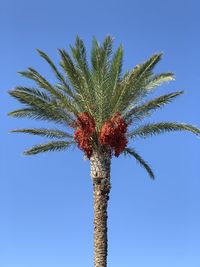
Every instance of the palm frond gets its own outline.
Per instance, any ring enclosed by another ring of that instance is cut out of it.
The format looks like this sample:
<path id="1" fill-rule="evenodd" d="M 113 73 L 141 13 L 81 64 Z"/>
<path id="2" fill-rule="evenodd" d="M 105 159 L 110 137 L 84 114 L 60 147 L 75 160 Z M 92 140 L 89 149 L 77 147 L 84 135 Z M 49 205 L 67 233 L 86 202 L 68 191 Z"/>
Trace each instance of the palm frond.
<path id="1" fill-rule="evenodd" d="M 35 110 L 34 112 L 36 116 L 43 117 L 48 119 L 57 121 L 65 123 L 69 125 L 73 122 L 73 118 L 71 117 L 69 113 L 66 112 L 55 103 L 50 103 L 45 101 L 39 97 L 35 95 L 33 95 L 28 92 L 20 90 L 15 89 L 10 91 L 9 90 L 9 94 L 18 100 L 18 101 L 31 107 Z M 11 117 L 12 116 L 14 114 L 10 113 Z M 32 109 L 32 113 L 33 115 L 33 110 Z"/>
<path id="2" fill-rule="evenodd" d="M 36 88 L 27 87 L 23 86 L 18 86 L 13 89 L 19 91 L 23 92 L 28 93 L 37 97 L 46 102 L 50 102 L 52 101 L 52 97 L 47 93 L 43 91 Z M 14 91 L 12 90 L 8 91 L 10 92 Z"/>
<path id="3" fill-rule="evenodd" d="M 74 58 L 78 65 L 78 66 L 82 72 L 86 77 L 87 81 L 89 79 L 90 75 L 87 59 L 86 50 L 85 46 L 82 40 L 77 36 L 75 44 L 75 47 L 71 46 L 70 47 Z"/>
<path id="4" fill-rule="evenodd" d="M 104 40 L 102 45 L 101 52 L 101 57 L 99 61 L 100 67 L 104 69 L 105 68 L 107 68 L 107 64 L 109 63 L 109 59 L 112 52 L 113 44 L 113 38 L 112 40 L 111 36 L 107 36 Z"/>
<path id="5" fill-rule="evenodd" d="M 112 107 L 111 103 L 111 98 L 115 91 L 118 84 L 119 84 L 121 77 L 122 70 L 123 56 L 123 50 L 121 45 L 120 45 L 114 54 L 111 60 L 110 65 L 110 72 L 109 77 L 110 75 L 110 82 L 106 93 L 107 95 L 106 100 L 106 106 L 109 106 L 109 112 Z"/>
<path id="6" fill-rule="evenodd" d="M 69 97 L 58 90 L 57 89 L 57 88 L 51 85 L 45 78 L 32 68 L 29 68 L 29 71 L 23 72 L 21 72 L 19 73 L 26 77 L 32 79 L 42 88 L 48 91 L 51 95 L 51 99 L 53 98 L 58 100 L 59 103 L 63 103 L 61 104 L 69 111 L 67 112 L 71 112 L 76 115 L 78 112 L 78 111 L 74 106 L 72 103 L 72 101 Z M 35 89 L 19 87 L 18 87 L 14 90 L 9 91 L 11 95 L 15 97 L 14 95 L 18 94 L 19 96 L 19 91 L 23 91 L 22 92 L 24 96 L 29 94 L 31 98 L 31 95 L 34 95 L 36 100 L 36 97 L 40 96 L 40 99 L 43 95 L 44 100 L 48 100 L 50 101 L 50 97 L 49 95 L 49 99 L 47 99 L 47 94 L 43 93 L 45 92 L 40 92 L 39 90 Z M 22 102 L 23 101 L 18 99 L 20 99 L 20 97 L 17 99 Z M 32 91 L 34 90 L 35 92 Z M 45 95 L 45 99 L 44 97 Z"/>
<path id="7" fill-rule="evenodd" d="M 112 98 L 113 106 L 113 113 L 117 111 L 122 112 L 132 103 L 137 101 L 139 97 L 146 95 L 148 92 L 146 88 L 145 89 L 146 82 L 152 75 L 152 70 L 161 59 L 162 54 L 161 53 L 157 53 L 152 56 L 146 61 L 142 64 L 138 65 L 127 75 L 122 79 L 120 83 L 116 89 Z"/>
<path id="8" fill-rule="evenodd" d="M 21 109 L 13 111 L 8 113 L 9 116 L 17 118 L 29 118 L 39 120 L 49 121 L 53 121 L 54 123 L 61 124 L 66 126 L 66 124 L 70 125 L 70 121 L 69 119 L 67 124 L 66 122 L 67 116 L 64 121 L 63 116 L 61 116 L 55 112 L 52 115 L 52 111 L 50 112 L 46 109 L 42 110 L 35 108 L 23 108 L 25 109 Z"/>
<path id="9" fill-rule="evenodd" d="M 39 49 L 36 49 L 39 55 L 49 64 L 51 68 L 54 72 L 57 78 L 64 83 L 65 83 L 65 80 L 63 76 L 58 70 L 54 63 L 52 61 L 47 54 Z"/>
<path id="10" fill-rule="evenodd" d="M 183 94 L 184 91 L 176 91 L 178 92 L 174 92 L 167 94 L 163 95 L 147 102 L 142 105 L 134 107 L 126 112 L 124 116 L 124 117 L 128 124 L 129 124 L 134 120 L 141 119 L 146 116 L 151 114 L 151 112 L 157 110 L 155 109 L 161 108 L 165 105 L 170 103 L 178 96 L 182 94 Z"/>
<path id="11" fill-rule="evenodd" d="M 78 68 L 74 65 L 73 61 L 67 52 L 63 49 L 59 49 L 60 54 L 62 59 L 60 63 L 61 66 L 67 75 L 67 76 L 76 92 L 79 96 L 81 99 L 81 101 L 79 101 L 79 104 L 82 110 L 83 109 L 88 110 L 91 114 L 92 112 L 91 113 L 90 103 L 91 105 L 90 99 L 91 99 L 89 94 L 87 90 L 85 90 L 85 80 L 82 75 L 82 74 Z"/>
<path id="12" fill-rule="evenodd" d="M 123 49 L 121 45 L 120 45 L 114 54 L 111 62 L 111 75 L 114 85 L 113 87 L 115 88 L 118 81 L 120 80 L 121 76 L 123 60 Z"/>
<path id="13" fill-rule="evenodd" d="M 68 138 L 73 139 L 73 135 L 70 134 L 66 132 L 60 130 L 54 129 L 46 129 L 42 128 L 38 129 L 34 128 L 30 128 L 26 129 L 18 129 L 12 130 L 9 132 L 14 133 L 25 133 L 35 135 L 44 136 L 50 138 L 59 138 L 57 139 Z"/>
<path id="14" fill-rule="evenodd" d="M 98 44 L 96 38 L 93 38 L 91 54 L 91 61 L 93 69 L 93 72 L 97 72 L 99 73 L 105 70 L 106 67 L 109 60 L 109 58 L 112 52 L 113 40 L 110 36 L 107 36 L 104 40 L 102 46 Z"/>
<path id="15" fill-rule="evenodd" d="M 174 80 L 174 74 L 170 72 L 168 73 L 163 73 L 155 75 L 149 79 L 147 81 L 145 86 L 146 90 L 150 90 L 154 89 L 154 88 L 159 86 L 164 83 Z"/>
<path id="16" fill-rule="evenodd" d="M 200 129 L 192 125 L 188 124 L 172 122 L 162 122 L 158 123 L 154 123 L 156 124 L 151 123 L 144 125 L 128 133 L 128 137 L 131 138 L 141 137 L 144 138 L 155 135 L 160 134 L 167 132 L 180 131 L 188 131 L 193 133 L 197 135 L 200 135 Z"/>
<path id="17" fill-rule="evenodd" d="M 147 60 L 144 63 L 137 66 L 136 67 L 134 73 L 137 81 L 141 80 L 141 79 L 149 77 L 152 73 L 152 71 L 160 60 L 161 60 L 162 56 L 162 53 L 156 53 L 153 55 Z"/>
<path id="18" fill-rule="evenodd" d="M 99 45 L 96 39 L 94 37 L 91 53 L 91 59 L 92 67 L 91 74 L 92 80 L 95 85 L 94 90 L 95 96 L 94 98 L 96 106 L 96 111 L 95 116 L 97 128 L 98 130 L 101 126 L 103 121 L 105 121 L 110 114 L 109 113 L 109 108 L 110 104 L 108 98 L 109 100 L 109 93 L 111 85 L 110 76 L 110 57 L 112 52 L 113 40 L 110 36 L 107 36 L 104 40 L 102 45 Z"/>
<path id="19" fill-rule="evenodd" d="M 75 46 L 70 46 L 72 54 L 74 59 L 77 64 L 76 68 L 77 67 L 81 73 L 82 81 L 84 89 L 86 92 L 86 94 L 85 94 L 90 102 L 93 102 L 94 98 L 94 90 L 91 75 L 88 64 L 87 60 L 86 49 L 84 44 L 82 40 L 77 36 L 75 44 Z"/>
<path id="20" fill-rule="evenodd" d="M 82 79 L 80 74 L 74 64 L 69 54 L 63 49 L 58 49 L 59 53 L 60 53 L 61 59 L 60 64 L 64 71 L 66 73 L 69 80 L 76 91 L 81 94 L 81 90 L 82 86 L 81 85 L 81 81 Z"/>
<path id="21" fill-rule="evenodd" d="M 23 104 L 26 104 L 31 106 L 35 106 L 39 107 L 44 105 L 45 106 L 46 104 L 50 104 L 50 102 L 43 98 L 35 94 L 30 93 L 30 90 L 22 89 L 15 88 L 15 89 L 9 91 L 9 94 Z"/>
<path id="22" fill-rule="evenodd" d="M 149 174 L 150 178 L 154 179 L 155 177 L 155 176 L 151 168 L 147 162 L 134 150 L 136 149 L 130 148 L 125 148 L 124 153 L 125 155 L 129 154 L 135 158 L 138 163 L 140 163 L 141 166 L 144 167 L 144 168 L 147 172 Z"/>
<path id="23" fill-rule="evenodd" d="M 48 63 L 58 79 L 63 85 L 62 90 L 66 93 L 71 97 L 74 98 L 74 94 L 72 90 L 68 84 L 67 83 L 64 76 L 61 73 L 57 68 L 55 65 L 46 53 L 38 49 L 36 49 L 40 56 Z"/>
<path id="24" fill-rule="evenodd" d="M 54 141 L 44 144 L 40 144 L 32 147 L 24 152 L 24 155 L 35 155 L 41 153 L 53 151 L 62 151 L 67 149 L 73 144 L 75 144 L 75 142 L 59 141 Z"/>
<path id="25" fill-rule="evenodd" d="M 94 72 L 98 70 L 100 54 L 100 46 L 96 38 L 94 37 L 93 36 L 92 45 L 91 54 L 91 58 L 92 72 Z"/>
<path id="26" fill-rule="evenodd" d="M 74 93 L 72 99 L 71 99 L 66 96 L 63 100 L 59 101 L 63 103 L 63 105 L 69 106 L 67 105 L 71 106 L 72 109 L 70 110 L 73 110 L 72 113 L 76 114 L 83 111 L 84 110 L 83 107 L 83 100 L 80 96 L 79 94 Z M 58 83 L 56 83 L 55 87 L 63 91 L 65 91 L 64 86 L 62 84 Z"/>
<path id="27" fill-rule="evenodd" d="M 75 115 L 79 112 L 78 111 L 71 101 L 67 96 L 57 100 L 58 99 L 49 98 L 46 94 L 39 91 L 39 90 L 27 88 L 25 87 L 18 87 L 14 89 L 9 91 L 9 94 L 15 98 L 22 103 L 25 104 L 29 105 L 29 106 L 38 108 L 43 110 L 48 108 L 51 109 L 55 109 L 60 110 L 58 109 L 62 108 L 66 110 L 66 116 L 70 117 L 69 113 L 71 113 Z"/>
<path id="28" fill-rule="evenodd" d="M 70 103 L 70 99 L 65 95 L 54 87 L 41 75 L 35 70 L 33 68 L 29 68 L 29 71 L 23 72 L 19 72 L 19 73 L 28 78 L 35 80 L 38 85 L 42 88 L 47 90 L 53 97 L 59 100 L 59 102 L 62 102 L 66 107 L 67 108 L 71 108 L 70 112 L 72 112 L 75 114 L 78 112 L 74 110 L 72 105 Z M 26 89 L 26 94 L 28 93 Z M 14 92 L 13 95 L 14 97 Z M 11 92 L 13 92 L 12 90 Z"/>
<path id="29" fill-rule="evenodd" d="M 35 81 L 38 85 L 39 87 L 44 89 L 48 91 L 48 92 L 54 96 L 60 98 L 64 96 L 55 88 L 40 74 L 34 69 L 30 67 L 29 67 L 27 71 L 21 71 L 18 73 L 25 77 Z"/>
<path id="30" fill-rule="evenodd" d="M 23 108 L 25 109 L 21 109 L 9 112 L 8 115 L 13 117 L 20 118 L 24 118 L 22 117 L 26 118 L 24 117 L 30 118 L 35 116 L 35 112 L 37 112 L 37 110 L 32 108 Z"/>

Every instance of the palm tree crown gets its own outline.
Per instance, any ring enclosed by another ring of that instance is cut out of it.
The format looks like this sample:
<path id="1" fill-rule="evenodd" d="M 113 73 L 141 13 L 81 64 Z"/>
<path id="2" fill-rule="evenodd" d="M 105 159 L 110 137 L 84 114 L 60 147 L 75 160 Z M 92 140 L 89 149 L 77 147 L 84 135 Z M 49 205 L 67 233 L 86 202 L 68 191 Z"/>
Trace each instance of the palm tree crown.
<path id="1" fill-rule="evenodd" d="M 8 114 L 14 117 L 25 117 L 55 122 L 56 124 L 66 126 L 66 132 L 59 129 L 46 129 L 42 128 L 36 129 L 20 129 L 11 131 L 36 135 L 45 136 L 54 140 L 45 144 L 39 144 L 24 152 L 26 156 L 49 151 L 64 150 L 68 148 L 72 145 L 75 145 L 84 151 L 85 155 L 90 158 L 93 152 L 101 147 L 109 150 L 111 158 L 113 154 L 118 157 L 120 153 L 132 155 L 147 171 L 152 179 L 154 175 L 150 167 L 135 150 L 129 146 L 128 142 L 138 137 L 144 138 L 150 136 L 166 132 L 186 130 L 198 135 L 200 130 L 192 125 L 173 122 L 163 122 L 138 125 L 145 117 L 151 115 L 153 111 L 162 107 L 174 100 L 177 96 L 181 95 L 184 91 L 179 91 L 166 94 L 145 102 L 144 99 L 158 86 L 173 79 L 173 73 L 168 73 L 154 74 L 153 70 L 157 63 L 161 60 L 162 54 L 156 53 L 143 63 L 137 66 L 130 71 L 122 73 L 123 50 L 121 45 L 113 53 L 113 41 L 111 37 L 107 36 L 101 46 L 94 37 L 91 52 L 91 63 L 89 64 L 87 59 L 86 50 L 83 42 L 78 36 L 74 46 L 70 46 L 71 55 L 63 49 L 59 49 L 59 53 L 61 57 L 60 66 L 62 70 L 59 70 L 47 55 L 40 50 L 37 50 L 39 54 L 49 65 L 55 74 L 58 81 L 56 84 L 52 84 L 33 68 L 27 68 L 29 70 L 18 72 L 23 76 L 36 82 L 36 87 L 32 88 L 19 86 L 9 92 L 9 94 L 25 105 L 22 109 L 16 110 Z"/>

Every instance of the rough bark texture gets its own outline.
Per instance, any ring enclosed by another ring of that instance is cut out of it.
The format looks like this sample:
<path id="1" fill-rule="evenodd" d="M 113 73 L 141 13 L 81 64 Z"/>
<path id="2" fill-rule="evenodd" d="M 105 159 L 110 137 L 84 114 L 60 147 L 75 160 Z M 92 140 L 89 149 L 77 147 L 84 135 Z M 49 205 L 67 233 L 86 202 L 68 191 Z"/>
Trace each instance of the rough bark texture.
<path id="1" fill-rule="evenodd" d="M 110 157 L 108 152 L 104 151 L 97 151 L 99 152 L 94 152 L 90 160 L 91 166 L 91 175 L 93 182 L 94 207 L 94 267 L 107 267 L 107 208 L 109 196 L 110 188 L 111 188 L 110 181 Z"/>

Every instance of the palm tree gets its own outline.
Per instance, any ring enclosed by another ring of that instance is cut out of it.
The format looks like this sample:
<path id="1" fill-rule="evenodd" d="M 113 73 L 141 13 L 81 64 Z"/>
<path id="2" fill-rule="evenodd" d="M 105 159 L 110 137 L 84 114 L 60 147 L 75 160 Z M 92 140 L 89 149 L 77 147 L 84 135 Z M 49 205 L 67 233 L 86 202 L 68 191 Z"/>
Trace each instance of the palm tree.
<path id="1" fill-rule="evenodd" d="M 54 141 L 34 146 L 23 153 L 27 155 L 33 155 L 50 151 L 63 151 L 74 145 L 81 149 L 90 161 L 94 200 L 94 267 L 107 267 L 107 206 L 111 187 L 110 176 L 110 168 L 112 156 L 118 157 L 120 154 L 133 156 L 148 173 L 150 178 L 154 179 L 154 173 L 146 161 L 129 144 L 137 138 L 142 138 L 173 131 L 189 131 L 199 136 L 200 130 L 192 125 L 174 122 L 145 123 L 140 124 L 144 118 L 151 115 L 153 111 L 161 108 L 172 101 L 178 96 L 183 94 L 183 91 L 169 93 L 150 100 L 144 100 L 155 88 L 166 82 L 174 79 L 171 72 L 158 74 L 154 74 L 153 70 L 162 57 L 162 53 L 156 53 L 143 63 L 137 66 L 130 71 L 122 72 L 123 50 L 121 45 L 113 53 L 113 39 L 108 35 L 100 45 L 94 37 L 91 52 L 91 64 L 87 62 L 86 50 L 83 42 L 78 36 L 74 46 L 70 46 L 71 54 L 62 49 L 58 49 L 61 59 L 60 64 L 62 71 L 58 69 L 48 56 L 42 50 L 37 50 L 39 54 L 49 65 L 55 74 L 58 82 L 53 85 L 33 68 L 19 72 L 23 76 L 36 82 L 36 87 L 29 87 L 19 86 L 8 93 L 26 106 L 21 109 L 10 112 L 10 116 L 21 118 L 27 118 L 51 121 L 59 125 L 59 129 L 47 129 L 41 128 L 21 129 L 13 130 L 12 132 L 46 136 Z"/>

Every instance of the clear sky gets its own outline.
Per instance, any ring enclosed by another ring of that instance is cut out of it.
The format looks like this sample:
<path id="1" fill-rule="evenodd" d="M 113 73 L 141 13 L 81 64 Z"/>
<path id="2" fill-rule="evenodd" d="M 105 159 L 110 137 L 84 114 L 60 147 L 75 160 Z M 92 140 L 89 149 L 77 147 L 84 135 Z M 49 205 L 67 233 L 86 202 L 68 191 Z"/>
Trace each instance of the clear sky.
<path id="1" fill-rule="evenodd" d="M 20 77 L 16 72 L 31 66 L 37 69 L 53 82 L 53 75 L 48 67 L 36 53 L 35 48 L 43 50 L 58 62 L 57 48 L 68 48 L 69 44 L 73 43 L 77 34 L 84 40 L 89 51 L 93 35 L 101 42 L 108 33 L 115 38 L 115 47 L 122 42 L 124 49 L 124 70 L 129 69 L 142 62 L 155 52 L 164 51 L 163 60 L 156 69 L 157 72 L 172 71 L 176 73 L 176 80 L 158 89 L 156 94 L 162 94 L 181 89 L 185 90 L 185 94 L 153 116 L 152 121 L 167 120 L 190 123 L 200 127 L 200 56 L 199 52 L 200 42 L 199 32 L 200 24 L 198 1 L 191 0 L 185 1 L 176 0 L 160 1 L 129 0 L 73 1 L 38 1 L 9 0 L 1 1 L 0 16 L 1 39 L 0 46 L 0 71 L 1 104 L 0 119 L 1 123 L 0 172 L 0 267 L 87 267 L 93 265 L 93 219 L 92 186 L 89 174 L 89 162 L 83 160 L 83 154 L 79 151 L 43 154 L 30 157 L 21 156 L 23 150 L 45 140 L 25 135 L 8 134 L 9 129 L 42 126 L 39 122 L 9 118 L 6 114 L 20 105 L 8 96 L 7 91 L 17 85 L 29 85 L 30 82 Z M 109 206 L 109 246 L 108 267 L 200 267 L 200 184 L 199 163 L 200 140 L 189 133 L 171 133 L 135 142 L 135 147 L 152 166 L 156 175 L 156 180 L 152 182 L 132 157 L 125 160 L 123 156 L 113 160 L 112 167 L 112 188 Z"/>

